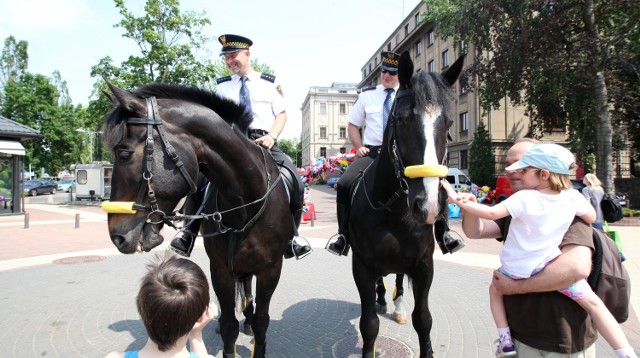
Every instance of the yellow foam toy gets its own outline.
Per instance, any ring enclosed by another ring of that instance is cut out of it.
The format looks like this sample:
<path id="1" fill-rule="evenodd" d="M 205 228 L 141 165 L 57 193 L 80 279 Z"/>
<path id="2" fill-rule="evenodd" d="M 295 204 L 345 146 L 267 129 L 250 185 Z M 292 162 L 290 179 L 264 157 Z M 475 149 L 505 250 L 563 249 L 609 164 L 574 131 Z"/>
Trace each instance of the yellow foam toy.
<path id="1" fill-rule="evenodd" d="M 101 206 L 103 211 L 107 213 L 120 214 L 134 214 L 138 211 L 133 208 L 134 202 L 116 202 L 104 201 Z"/>
<path id="2" fill-rule="evenodd" d="M 409 166 L 405 168 L 404 175 L 409 178 L 432 177 L 444 177 L 447 175 L 448 169 L 446 166 L 440 165 L 415 165 L 413 166 Z"/>

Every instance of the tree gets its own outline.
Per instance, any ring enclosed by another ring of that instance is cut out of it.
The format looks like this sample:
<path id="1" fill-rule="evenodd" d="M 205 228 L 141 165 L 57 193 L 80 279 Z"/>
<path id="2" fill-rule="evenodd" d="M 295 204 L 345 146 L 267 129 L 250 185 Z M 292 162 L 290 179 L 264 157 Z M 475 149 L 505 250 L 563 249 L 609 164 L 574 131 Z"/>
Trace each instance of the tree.
<path id="1" fill-rule="evenodd" d="M 495 183 L 495 158 L 491 142 L 490 134 L 481 120 L 474 134 L 473 141 L 470 148 L 469 169 L 469 175 L 471 180 L 481 186 L 488 186 L 492 187 Z"/>
<path id="2" fill-rule="evenodd" d="M 296 167 L 300 167 L 302 162 L 302 146 L 301 141 L 293 139 L 278 139 L 277 144 L 282 151 L 289 156 Z"/>
<path id="3" fill-rule="evenodd" d="M 2 91 L 8 82 L 16 81 L 22 73 L 26 72 L 28 64 L 28 56 L 27 49 L 29 44 L 25 41 L 19 41 L 17 42 L 14 36 L 10 36 L 5 39 L 4 45 L 0 59 L 0 106 L 2 103 Z"/>
<path id="4" fill-rule="evenodd" d="M 466 40 L 476 46 L 476 57 L 468 72 L 476 82 L 471 84 L 478 90 L 483 109 L 498 108 L 501 99 L 507 95 L 514 105 L 524 105 L 532 121 L 532 132 L 562 129 L 568 133 L 574 149 L 580 157 L 596 151 L 597 173 L 608 193 L 613 191 L 611 154 L 613 133 L 609 111 L 612 98 L 608 94 L 608 86 L 615 77 L 615 58 L 636 58 L 628 52 L 637 50 L 638 45 L 625 44 L 624 39 L 631 33 L 636 40 L 638 30 L 635 23 L 640 13 L 640 3 L 629 0 L 565 2 L 549 0 L 426 0 L 429 10 L 425 15 L 425 21 L 434 21 L 440 36 Z"/>

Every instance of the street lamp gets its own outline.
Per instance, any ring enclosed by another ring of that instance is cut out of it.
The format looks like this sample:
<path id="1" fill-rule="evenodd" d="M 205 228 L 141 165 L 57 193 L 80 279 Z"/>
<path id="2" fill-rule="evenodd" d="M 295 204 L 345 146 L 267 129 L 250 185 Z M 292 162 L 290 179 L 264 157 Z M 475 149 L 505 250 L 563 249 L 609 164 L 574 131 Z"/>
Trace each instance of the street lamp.
<path id="1" fill-rule="evenodd" d="M 100 134 L 103 132 L 101 131 L 92 131 L 82 128 L 77 128 L 76 131 L 78 132 L 85 133 L 88 137 L 90 141 L 89 150 L 90 148 L 90 163 L 93 162 L 93 139 L 96 134 Z"/>

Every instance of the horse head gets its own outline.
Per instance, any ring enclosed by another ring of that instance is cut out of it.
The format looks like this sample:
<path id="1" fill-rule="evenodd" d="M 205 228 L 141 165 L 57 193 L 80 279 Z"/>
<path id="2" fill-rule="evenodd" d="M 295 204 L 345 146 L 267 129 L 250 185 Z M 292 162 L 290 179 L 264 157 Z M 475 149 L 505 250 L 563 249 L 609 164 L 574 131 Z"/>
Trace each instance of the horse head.
<path id="1" fill-rule="evenodd" d="M 170 100 L 162 100 L 159 105 L 154 98 L 144 98 L 119 88 L 106 81 L 112 93 L 110 97 L 115 106 L 104 122 L 102 128 L 104 144 L 113 151 L 114 167 L 112 179 L 110 201 L 103 203 L 103 209 L 108 212 L 108 227 L 111 239 L 121 253 L 132 253 L 138 251 L 148 251 L 164 242 L 159 230 L 164 226 L 166 216 L 170 215 L 179 202 L 188 192 L 196 190 L 194 181 L 198 174 L 198 162 L 192 146 L 192 141 L 179 131 L 184 124 L 180 119 L 179 111 L 169 110 Z"/>
<path id="2" fill-rule="evenodd" d="M 423 71 L 415 72 L 408 51 L 400 56 L 398 69 L 400 86 L 395 99 L 389 125 L 385 133 L 385 137 L 397 174 L 408 187 L 409 212 L 412 218 L 421 223 L 433 224 L 437 216 L 442 213 L 446 205 L 446 194 L 440 189 L 439 178 L 446 176 L 447 168 L 444 164 L 446 157 L 448 131 L 456 117 L 455 91 L 453 87 L 461 72 L 463 64 L 463 56 L 442 73 L 434 73 Z"/>

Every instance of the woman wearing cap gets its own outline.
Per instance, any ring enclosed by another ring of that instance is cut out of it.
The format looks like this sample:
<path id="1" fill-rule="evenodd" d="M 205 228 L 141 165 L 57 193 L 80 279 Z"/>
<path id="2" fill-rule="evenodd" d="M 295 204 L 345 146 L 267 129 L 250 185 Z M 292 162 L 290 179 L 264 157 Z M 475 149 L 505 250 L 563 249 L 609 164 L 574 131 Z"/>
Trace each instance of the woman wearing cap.
<path id="1" fill-rule="evenodd" d="M 485 206 L 474 202 L 465 202 L 446 181 L 442 183 L 450 198 L 464 211 L 485 219 L 495 220 L 511 215 L 512 219 L 507 240 L 500 253 L 501 266 L 499 271 L 513 279 L 526 278 L 539 272 L 560 254 L 559 245 L 564 234 L 576 215 L 588 223 L 593 223 L 596 218 L 596 212 L 587 200 L 571 186 L 569 175 L 576 167 L 573 153 L 556 144 L 541 143 L 532 146 L 518 161 L 505 169 L 509 171 L 519 171 L 525 190 L 520 190 L 504 201 L 492 207 Z M 584 279 L 558 291 L 574 300 L 590 314 L 597 329 L 615 351 L 618 357 L 636 357 L 618 323 Z M 490 305 L 499 333 L 497 357 L 507 357 L 517 355 L 511 336 L 507 321 L 502 294 L 491 285 L 490 290 Z"/>

